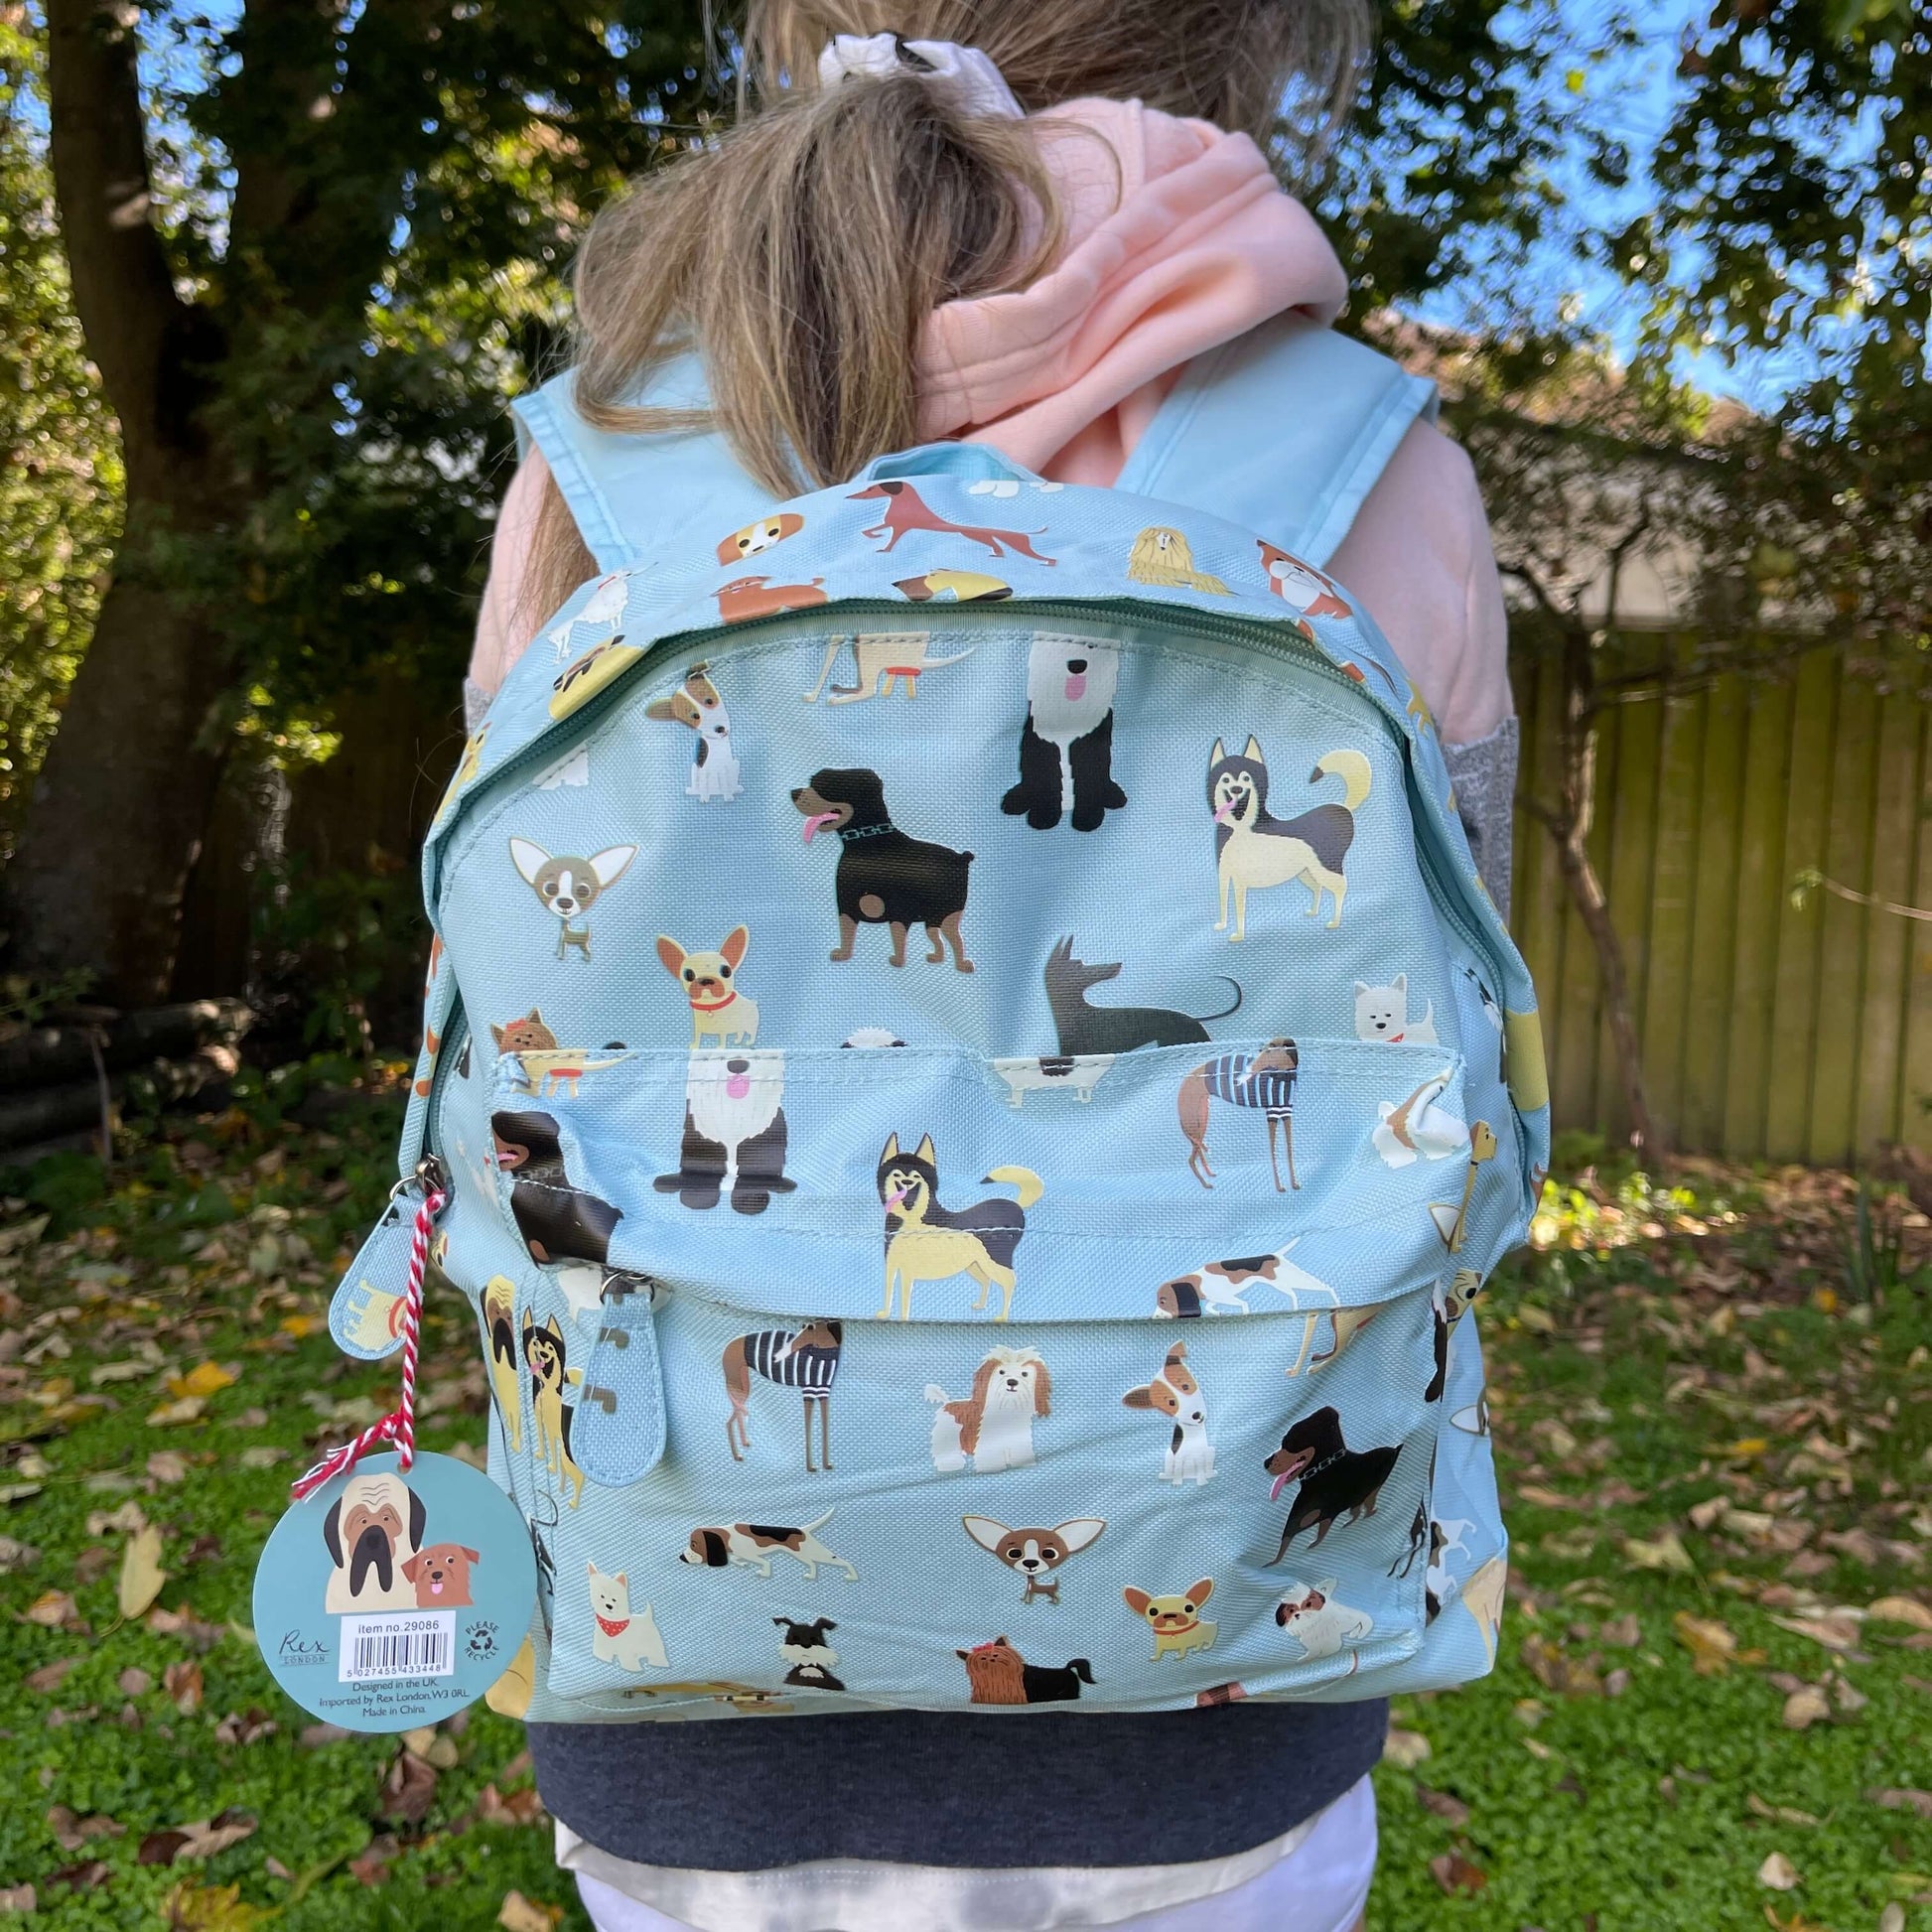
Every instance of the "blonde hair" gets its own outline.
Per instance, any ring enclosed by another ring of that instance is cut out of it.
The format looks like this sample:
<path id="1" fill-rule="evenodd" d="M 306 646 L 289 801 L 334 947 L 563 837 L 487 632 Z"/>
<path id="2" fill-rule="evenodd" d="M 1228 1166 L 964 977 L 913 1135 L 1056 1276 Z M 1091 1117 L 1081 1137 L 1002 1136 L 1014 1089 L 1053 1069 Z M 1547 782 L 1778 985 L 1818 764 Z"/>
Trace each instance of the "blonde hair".
<path id="1" fill-rule="evenodd" d="M 1034 114 L 1085 95 L 1129 99 L 1279 143 L 1290 86 L 1296 86 L 1305 155 L 1317 155 L 1351 103 L 1369 42 L 1369 0 L 751 0 L 738 39 L 738 123 L 720 139 L 645 176 L 595 219 L 575 265 L 574 405 L 599 429 L 646 434 L 702 428 L 722 432 L 743 468 L 778 497 L 847 479 L 876 457 L 918 441 L 917 352 L 925 318 L 940 303 L 1023 288 L 1055 257 L 1060 216 L 1029 123 L 963 113 L 915 71 L 817 85 L 817 54 L 832 35 L 885 33 L 977 46 L 996 63 L 1023 108 Z M 524 637 L 595 568 L 553 480 L 541 508 L 516 616 Z M 663 363 L 692 346 L 703 355 L 711 407 L 700 411 L 638 406 L 634 399 Z"/>

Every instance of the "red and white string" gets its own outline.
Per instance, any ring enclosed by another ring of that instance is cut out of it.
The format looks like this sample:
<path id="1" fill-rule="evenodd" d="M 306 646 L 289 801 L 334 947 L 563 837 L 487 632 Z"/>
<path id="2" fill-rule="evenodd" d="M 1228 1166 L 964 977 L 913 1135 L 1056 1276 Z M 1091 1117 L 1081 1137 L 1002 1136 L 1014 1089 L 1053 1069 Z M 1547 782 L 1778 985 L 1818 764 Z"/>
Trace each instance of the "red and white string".
<path id="1" fill-rule="evenodd" d="M 418 1206 L 413 1227 L 407 1283 L 401 1314 L 402 1349 L 400 1398 L 398 1407 L 361 1432 L 353 1441 L 331 1451 L 290 1486 L 292 1495 L 298 1502 L 352 1466 L 365 1452 L 380 1446 L 393 1443 L 398 1449 L 400 1469 L 408 1471 L 415 1456 L 415 1416 L 421 1312 L 431 1231 L 447 1197 L 442 1189 L 432 1189 Z"/>

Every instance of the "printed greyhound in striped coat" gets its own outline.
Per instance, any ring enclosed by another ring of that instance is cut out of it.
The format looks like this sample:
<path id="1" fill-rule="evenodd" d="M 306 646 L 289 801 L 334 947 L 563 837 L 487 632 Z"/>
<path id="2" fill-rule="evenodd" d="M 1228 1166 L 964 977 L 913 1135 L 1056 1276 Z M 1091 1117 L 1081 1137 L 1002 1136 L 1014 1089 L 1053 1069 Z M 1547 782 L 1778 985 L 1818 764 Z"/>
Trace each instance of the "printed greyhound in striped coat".
<path id="1" fill-rule="evenodd" d="M 722 1365 L 731 1411 L 727 1421 L 728 1443 L 737 1461 L 749 1450 L 749 1404 L 753 1373 L 776 1385 L 800 1390 L 803 1411 L 805 1462 L 807 1473 L 832 1470 L 829 1444 L 829 1401 L 841 1358 L 842 1322 L 815 1321 L 796 1331 L 777 1329 L 751 1332 L 733 1339 L 724 1350 Z M 812 1418 L 816 1408 L 819 1425 L 819 1461 L 813 1459 Z"/>
<path id="2" fill-rule="evenodd" d="M 1294 1096 L 1299 1070 L 1299 1052 L 1294 1039 L 1279 1036 L 1256 1053 L 1228 1052 L 1192 1068 L 1181 1081 L 1177 1103 L 1180 1128 L 1189 1144 L 1188 1167 L 1205 1189 L 1213 1187 L 1215 1174 L 1205 1145 L 1213 1099 L 1264 1113 L 1276 1190 L 1285 1193 L 1277 1142 L 1278 1127 L 1285 1143 L 1290 1187 L 1301 1187 L 1295 1167 L 1293 1128 Z"/>

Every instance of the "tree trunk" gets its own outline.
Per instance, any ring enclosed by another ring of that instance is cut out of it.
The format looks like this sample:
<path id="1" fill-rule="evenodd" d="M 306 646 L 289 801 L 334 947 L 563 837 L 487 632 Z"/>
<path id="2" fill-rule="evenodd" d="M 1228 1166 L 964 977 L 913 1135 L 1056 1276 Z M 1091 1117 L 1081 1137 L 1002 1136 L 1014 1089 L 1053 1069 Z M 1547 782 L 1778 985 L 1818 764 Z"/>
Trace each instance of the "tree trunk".
<path id="1" fill-rule="evenodd" d="M 222 527 L 242 484 L 201 420 L 229 346 L 222 318 L 178 293 L 156 223 L 138 74 L 140 11 L 126 0 L 47 0 L 50 157 L 76 313 L 119 424 L 126 465 L 126 519 L 115 574 L 36 786 L 6 883 L 9 942 L 16 962 L 32 972 L 87 969 L 96 998 L 130 1008 L 155 1004 L 169 991 L 184 887 L 207 818 L 223 756 L 210 716 L 230 676 L 212 622 L 167 595 L 149 566 L 163 538 L 204 535 Z"/>
<path id="2" fill-rule="evenodd" d="M 1564 704 L 1560 810 L 1540 813 L 1555 841 L 1565 882 L 1596 954 L 1601 995 L 1624 1089 L 1632 1147 L 1653 1157 L 1664 1150 L 1651 1116 L 1622 946 L 1587 847 L 1594 814 L 1597 710 L 1593 642 L 1580 624 L 1565 624 L 1561 654 Z"/>
<path id="3" fill-rule="evenodd" d="M 207 727 L 228 679 L 207 625 L 155 587 L 122 576 L 104 597 L 88 651 L 32 795 L 20 842 L 6 879 L 14 957 L 24 970 L 49 973 L 78 967 L 91 972 L 90 995 L 111 1005 L 134 1008 L 158 1004 L 170 991 L 184 885 L 196 857 L 221 769 L 223 748 Z"/>

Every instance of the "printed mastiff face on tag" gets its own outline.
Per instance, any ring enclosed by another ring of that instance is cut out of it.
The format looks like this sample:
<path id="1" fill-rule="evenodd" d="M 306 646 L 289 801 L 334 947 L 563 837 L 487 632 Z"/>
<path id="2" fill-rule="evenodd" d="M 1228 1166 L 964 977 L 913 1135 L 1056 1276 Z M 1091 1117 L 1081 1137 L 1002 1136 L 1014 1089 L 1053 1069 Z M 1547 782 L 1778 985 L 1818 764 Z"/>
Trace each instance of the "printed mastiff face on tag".
<path id="1" fill-rule="evenodd" d="M 514 1507 L 484 1474 L 449 1457 L 420 1452 L 405 1476 L 394 1453 L 367 1457 L 282 1516 L 261 1555 L 254 1584 L 254 1623 L 262 1655 L 281 1688 L 316 1717 L 357 1731 L 390 1732 L 431 1725 L 482 1697 L 509 1665 L 526 1633 L 535 1596 L 535 1561 L 524 1526 Z"/>

